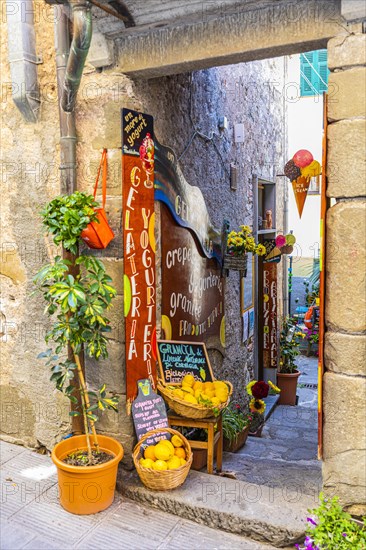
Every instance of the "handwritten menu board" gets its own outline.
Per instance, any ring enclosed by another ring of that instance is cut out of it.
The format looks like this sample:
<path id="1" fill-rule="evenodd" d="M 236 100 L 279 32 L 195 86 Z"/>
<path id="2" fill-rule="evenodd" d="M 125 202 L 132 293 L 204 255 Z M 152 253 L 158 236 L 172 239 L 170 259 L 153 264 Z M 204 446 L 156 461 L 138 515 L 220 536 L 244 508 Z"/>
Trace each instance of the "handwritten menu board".
<path id="1" fill-rule="evenodd" d="M 138 395 L 132 405 L 132 412 L 135 429 L 138 440 L 149 431 L 156 429 L 164 428 L 169 426 L 167 416 L 166 408 L 164 400 L 153 391 L 149 379 L 138 380 Z M 155 444 L 162 439 L 170 439 L 170 434 L 162 432 L 161 434 L 156 434 L 146 440 L 142 446 L 144 447 Z"/>
<path id="2" fill-rule="evenodd" d="M 183 378 L 186 374 L 192 374 L 196 380 L 207 381 L 213 381 L 213 375 L 205 344 L 199 343 L 176 341 L 158 341 L 157 345 L 158 353 L 158 359 L 161 378 L 167 384 L 175 384 L 180 383 Z"/>

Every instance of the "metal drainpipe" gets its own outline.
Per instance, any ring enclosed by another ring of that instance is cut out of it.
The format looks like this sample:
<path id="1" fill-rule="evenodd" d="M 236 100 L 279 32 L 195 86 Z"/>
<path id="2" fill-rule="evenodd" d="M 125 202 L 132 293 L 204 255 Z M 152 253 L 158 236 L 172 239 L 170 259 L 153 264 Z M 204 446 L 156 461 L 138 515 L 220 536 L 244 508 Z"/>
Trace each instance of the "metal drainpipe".
<path id="1" fill-rule="evenodd" d="M 33 0 L 7 0 L 5 14 L 7 19 L 8 35 L 8 56 L 11 73 L 13 101 L 27 122 L 36 122 L 39 114 L 40 104 L 40 98 L 37 74 L 37 64 L 41 64 L 41 60 L 36 54 L 36 48 L 33 9 Z"/>
<path id="2" fill-rule="evenodd" d="M 64 111 L 68 112 L 72 112 L 74 108 L 77 94 L 79 88 L 86 59 L 90 46 L 92 35 L 92 23 L 91 4 L 86 0 L 69 0 L 72 7 L 73 17 L 73 37 L 68 58 L 61 100 L 61 106 Z"/>

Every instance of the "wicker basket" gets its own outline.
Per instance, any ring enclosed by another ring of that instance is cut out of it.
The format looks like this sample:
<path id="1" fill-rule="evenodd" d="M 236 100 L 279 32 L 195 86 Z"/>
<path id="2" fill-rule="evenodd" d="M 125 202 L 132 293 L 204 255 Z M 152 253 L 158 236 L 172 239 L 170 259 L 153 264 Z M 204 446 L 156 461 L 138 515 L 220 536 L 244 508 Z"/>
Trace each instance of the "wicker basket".
<path id="1" fill-rule="evenodd" d="M 246 254 L 239 256 L 231 255 L 227 253 L 224 256 L 224 262 L 223 266 L 225 270 L 226 269 L 240 271 L 244 272 L 244 276 L 246 276 L 247 270 L 248 255 Z"/>
<path id="2" fill-rule="evenodd" d="M 229 389 L 228 400 L 224 403 L 217 407 L 210 408 L 201 404 L 192 404 L 173 396 L 171 392 L 163 385 L 158 381 L 157 388 L 170 408 L 177 414 L 184 417 L 199 420 L 219 415 L 222 410 L 227 407 L 230 401 L 230 396 L 232 395 L 233 389 L 231 382 L 225 381 Z"/>
<path id="3" fill-rule="evenodd" d="M 162 491 L 177 488 L 183 484 L 189 472 L 192 462 L 193 456 L 191 448 L 186 438 L 179 432 L 173 429 L 167 427 L 150 431 L 145 434 L 136 445 L 133 451 L 133 460 L 138 474 L 143 484 L 150 489 L 158 491 Z M 167 432 L 173 435 L 178 435 L 183 442 L 183 446 L 186 452 L 186 464 L 177 469 L 158 471 L 143 467 L 139 462 L 141 455 L 141 445 L 143 442 L 154 434 L 158 434 L 163 432 Z"/>

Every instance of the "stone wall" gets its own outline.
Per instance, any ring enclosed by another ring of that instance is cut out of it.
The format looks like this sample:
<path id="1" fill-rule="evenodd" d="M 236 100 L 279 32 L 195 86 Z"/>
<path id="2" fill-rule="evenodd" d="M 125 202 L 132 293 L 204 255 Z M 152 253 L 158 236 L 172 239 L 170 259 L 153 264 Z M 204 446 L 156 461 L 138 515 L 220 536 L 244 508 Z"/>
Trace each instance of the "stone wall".
<path id="1" fill-rule="evenodd" d="M 332 72 L 329 79 L 330 94 L 328 116 L 328 163 L 327 168 L 328 184 L 327 195 L 337 201 L 327 213 L 326 290 L 326 325 L 324 391 L 324 454 L 323 473 L 324 489 L 328 495 L 337 494 L 346 508 L 357 514 L 366 513 L 366 459 L 365 455 L 366 441 L 365 423 L 366 409 L 366 381 L 365 358 L 366 339 L 365 308 L 365 236 L 366 232 L 365 171 L 365 94 L 366 72 L 365 64 L 366 34 L 351 34 L 333 38 L 328 45 L 328 64 Z"/>
<path id="2" fill-rule="evenodd" d="M 86 65 L 76 107 L 78 175 L 78 189 L 91 192 L 102 147 L 108 147 L 109 171 L 107 212 L 117 238 L 108 249 L 100 252 L 119 292 L 111 315 L 112 329 L 109 360 L 88 366 L 88 381 L 95 386 L 103 382 L 121 397 L 120 413 L 105 415 L 99 425 L 101 431 L 117 436 L 124 443 L 127 457 L 133 444 L 132 420 L 125 415 L 124 345 L 121 218 L 121 151 L 120 110 L 123 106 L 151 113 L 155 118 L 156 133 L 160 141 L 174 148 L 178 155 L 182 154 L 195 128 L 206 134 L 216 133 L 212 140 L 195 139 L 182 158 L 182 169 L 189 183 L 200 186 L 206 197 L 210 213 L 215 224 L 220 227 L 225 216 L 234 228 L 241 222 L 252 223 L 252 173 L 271 179 L 286 157 L 282 133 L 284 108 L 282 97 L 284 66 L 282 60 L 270 60 L 135 83 L 112 68 L 100 72 Z M 43 57 L 39 72 L 42 100 L 40 119 L 36 124 L 27 125 L 12 101 L 8 86 L 3 86 L 2 111 L 5 129 L 2 138 L 2 180 L 3 188 L 2 219 L 7 221 L 3 229 L 1 274 L 3 294 L 1 306 L 3 360 L 2 365 L 2 437 L 31 447 L 42 446 L 49 448 L 70 430 L 68 404 L 61 394 L 55 393 L 44 365 L 35 356 L 46 348 L 42 337 L 48 328 L 40 298 L 31 296 L 33 276 L 52 252 L 52 243 L 43 236 L 38 213 L 41 206 L 59 193 L 59 131 L 52 18 L 43 18 L 36 26 L 37 53 Z M 231 379 L 239 387 L 238 396 L 243 394 L 248 375 L 249 354 L 241 342 L 241 326 L 238 276 L 230 275 L 227 287 L 227 358 L 214 357 L 218 375 Z M 7 29 L 2 22 L 1 63 L 3 83 L 11 83 L 7 57 Z M 247 138 L 242 146 L 233 144 L 233 122 L 244 122 Z M 230 191 L 228 173 L 231 162 L 237 162 L 240 174 L 237 191 Z M 227 115 L 230 129 L 220 133 L 217 124 L 219 115 Z"/>

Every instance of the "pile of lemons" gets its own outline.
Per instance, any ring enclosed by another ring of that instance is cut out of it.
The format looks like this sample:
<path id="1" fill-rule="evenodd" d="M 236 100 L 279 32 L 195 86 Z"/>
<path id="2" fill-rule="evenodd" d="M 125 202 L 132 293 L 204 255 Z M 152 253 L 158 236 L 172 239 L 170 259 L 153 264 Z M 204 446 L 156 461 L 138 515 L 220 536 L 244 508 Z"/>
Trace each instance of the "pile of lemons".
<path id="1" fill-rule="evenodd" d="M 217 380 L 213 382 L 208 382 L 196 381 L 193 375 L 187 374 L 189 375 L 185 375 L 180 386 L 169 386 L 173 396 L 192 404 L 199 404 L 213 408 L 218 407 L 229 399 L 228 398 L 229 390 L 227 384 L 223 381 Z"/>
<path id="2" fill-rule="evenodd" d="M 148 446 L 144 452 L 144 457 L 139 459 L 139 463 L 145 468 L 161 471 L 179 468 L 185 464 L 186 464 L 186 452 L 184 448 L 182 439 L 177 435 L 173 435 L 171 441 L 164 439 L 160 441 L 155 445 Z"/>

